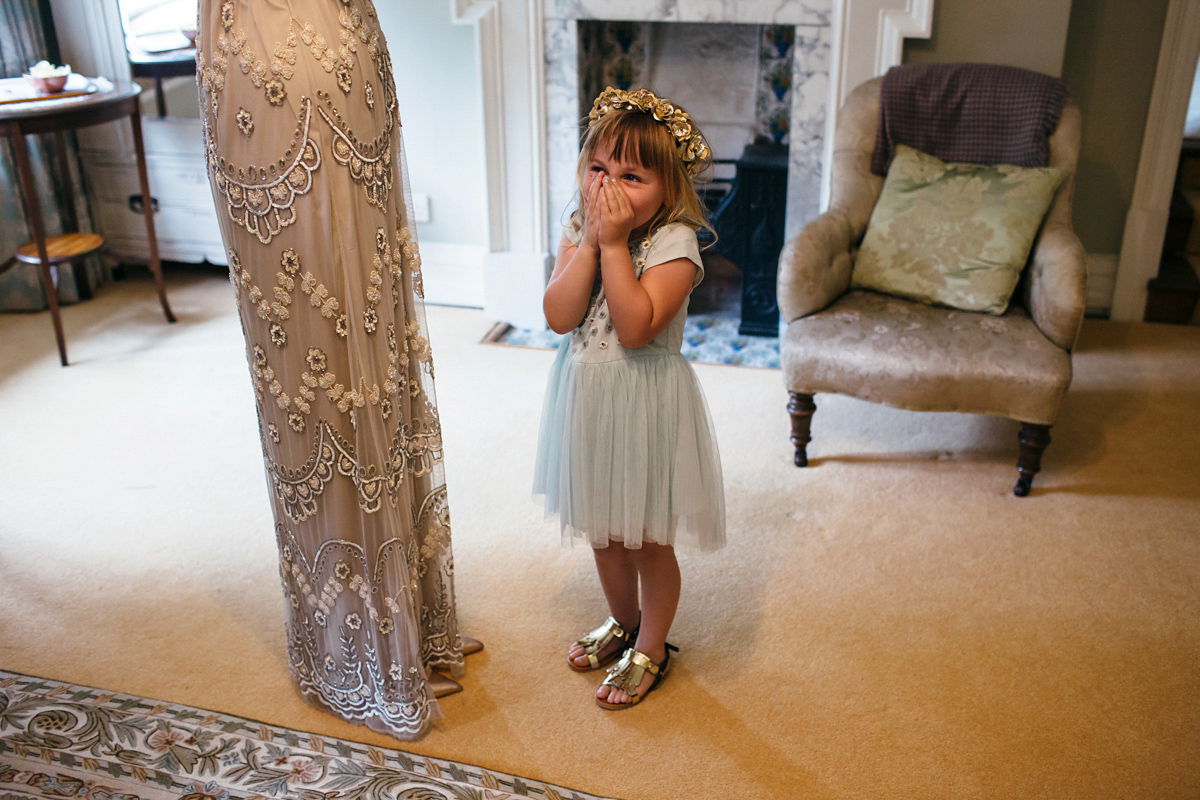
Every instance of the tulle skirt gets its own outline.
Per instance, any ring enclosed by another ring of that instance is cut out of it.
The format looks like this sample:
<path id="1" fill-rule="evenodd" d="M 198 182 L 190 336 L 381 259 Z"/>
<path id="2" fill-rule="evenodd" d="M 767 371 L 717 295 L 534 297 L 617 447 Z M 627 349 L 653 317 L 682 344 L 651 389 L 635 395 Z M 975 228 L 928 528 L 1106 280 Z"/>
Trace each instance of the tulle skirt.
<path id="1" fill-rule="evenodd" d="M 636 550 L 646 541 L 706 552 L 718 549 L 725 544 L 723 484 L 714 430 L 700 386 L 689 363 L 680 353 L 631 351 L 632 357 L 600 362 L 581 362 L 572 356 L 572 338 L 567 334 L 561 344 L 549 378 L 541 422 L 534 479 L 534 496 L 544 498 L 547 516 L 559 516 L 564 543 L 581 539 L 594 548 L 615 542 Z"/>

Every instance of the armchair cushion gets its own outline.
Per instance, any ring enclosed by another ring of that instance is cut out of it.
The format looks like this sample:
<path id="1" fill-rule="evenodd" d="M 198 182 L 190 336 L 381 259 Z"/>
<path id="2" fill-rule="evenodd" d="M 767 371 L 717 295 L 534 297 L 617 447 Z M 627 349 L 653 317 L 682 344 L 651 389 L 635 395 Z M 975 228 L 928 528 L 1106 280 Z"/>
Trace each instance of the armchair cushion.
<path id="1" fill-rule="evenodd" d="M 805 394 L 834 392 L 910 410 L 984 413 L 1040 424 L 1052 425 L 1071 379 L 1070 354 L 1048 340 L 1019 305 L 1000 317 L 933 307 L 871 292 L 851 291 L 823 311 L 790 322 L 780 343 L 784 377 L 788 390 Z"/>
<path id="2" fill-rule="evenodd" d="M 867 228 L 851 276 L 851 287 L 871 289 L 922 302 L 1003 315 L 1016 286 L 1039 228 L 1064 176 L 1060 169 L 948 163 L 900 144 Z"/>

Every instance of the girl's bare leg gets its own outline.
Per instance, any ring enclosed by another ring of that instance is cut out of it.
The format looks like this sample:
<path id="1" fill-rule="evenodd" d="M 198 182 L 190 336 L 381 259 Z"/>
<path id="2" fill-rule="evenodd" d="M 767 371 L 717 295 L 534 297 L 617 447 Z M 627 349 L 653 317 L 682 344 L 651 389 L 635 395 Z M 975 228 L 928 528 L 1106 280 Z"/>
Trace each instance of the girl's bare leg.
<path id="1" fill-rule="evenodd" d="M 626 631 L 632 631 L 639 623 L 638 592 L 638 572 L 632 552 L 616 542 L 605 548 L 594 548 L 593 553 L 601 583 L 611 614 Z M 573 643 L 568 656 L 577 666 L 586 667 L 590 664 L 580 644 Z M 626 645 L 615 638 L 605 649 L 595 655 L 601 660 L 610 653 Z"/>
<path id="2" fill-rule="evenodd" d="M 680 572 L 673 546 L 644 543 L 642 549 L 629 551 L 641 584 L 641 624 L 635 648 L 646 655 L 658 665 L 666 659 L 666 639 L 677 609 L 681 587 Z M 631 701 L 625 691 L 602 685 L 595 695 L 611 703 L 623 704 Z M 638 690 L 638 695 L 644 695 L 656 678 L 647 672 Z"/>

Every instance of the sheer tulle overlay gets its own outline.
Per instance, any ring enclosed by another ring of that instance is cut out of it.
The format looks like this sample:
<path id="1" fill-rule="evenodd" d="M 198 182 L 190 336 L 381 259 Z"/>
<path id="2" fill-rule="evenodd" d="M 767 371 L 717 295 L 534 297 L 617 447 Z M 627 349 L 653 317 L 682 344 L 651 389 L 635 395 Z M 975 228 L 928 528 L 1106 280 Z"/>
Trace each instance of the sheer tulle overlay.
<path id="1" fill-rule="evenodd" d="M 419 737 L 440 713 L 426 676 L 434 668 L 459 676 L 465 671 L 456 619 L 450 523 L 430 347 L 425 327 L 422 281 L 391 62 L 371 0 L 200 0 L 197 47 L 202 126 L 209 173 L 246 345 L 279 550 L 289 666 L 305 699 L 344 718 L 401 738 Z"/>
<path id="2" fill-rule="evenodd" d="M 715 434 L 701 389 L 690 364 L 679 353 L 687 303 L 664 332 L 643 348 L 627 349 L 615 337 L 602 287 L 594 298 L 583 326 L 563 338 L 549 376 L 540 430 L 533 494 L 544 498 L 547 515 L 559 516 L 564 542 L 579 539 L 596 548 L 615 542 L 636 550 L 646 541 L 708 552 L 725 545 L 723 486 Z M 678 237 L 677 231 L 631 246 L 639 271 L 657 265 L 655 244 Z"/>

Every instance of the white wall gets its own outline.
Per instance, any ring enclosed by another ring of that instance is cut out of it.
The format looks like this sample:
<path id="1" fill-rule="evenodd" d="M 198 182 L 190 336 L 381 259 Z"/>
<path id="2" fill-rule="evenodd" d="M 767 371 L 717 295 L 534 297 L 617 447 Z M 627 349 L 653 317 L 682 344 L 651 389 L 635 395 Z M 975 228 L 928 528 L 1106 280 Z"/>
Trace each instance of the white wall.
<path id="1" fill-rule="evenodd" d="M 932 36 L 926 40 L 906 40 L 904 47 L 904 64 L 970 62 L 1005 64 L 1057 76 L 1062 74 L 1072 0 L 934 0 Z M 1142 1 L 1118 0 L 1132 9 Z"/>
<path id="2" fill-rule="evenodd" d="M 418 236 L 424 253 L 426 243 L 481 246 L 486 244 L 486 191 L 481 93 L 477 49 L 472 26 L 452 24 L 448 0 L 389 1 L 376 3 L 376 10 L 392 59 L 412 191 L 430 196 L 431 221 L 418 224 Z M 423 253 L 427 265 L 431 254 Z"/>

